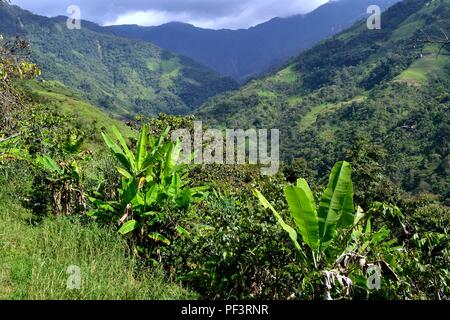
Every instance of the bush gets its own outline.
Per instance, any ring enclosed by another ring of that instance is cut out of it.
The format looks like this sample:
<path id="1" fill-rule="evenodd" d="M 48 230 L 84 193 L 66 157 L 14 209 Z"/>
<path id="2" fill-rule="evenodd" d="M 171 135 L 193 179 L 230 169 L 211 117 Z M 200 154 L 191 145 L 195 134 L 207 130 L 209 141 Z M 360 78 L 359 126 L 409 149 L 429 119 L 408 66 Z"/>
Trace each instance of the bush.
<path id="1" fill-rule="evenodd" d="M 214 299 L 285 299 L 297 297 L 302 276 L 296 263 L 296 255 L 282 230 L 278 228 L 271 214 L 254 205 L 253 201 L 222 196 L 218 194 L 213 194 L 201 205 L 189 211 L 188 220 L 185 224 L 191 236 L 176 239 L 170 247 L 165 247 L 162 251 L 163 263 L 173 276 L 178 280 L 182 280 L 203 296 Z"/>

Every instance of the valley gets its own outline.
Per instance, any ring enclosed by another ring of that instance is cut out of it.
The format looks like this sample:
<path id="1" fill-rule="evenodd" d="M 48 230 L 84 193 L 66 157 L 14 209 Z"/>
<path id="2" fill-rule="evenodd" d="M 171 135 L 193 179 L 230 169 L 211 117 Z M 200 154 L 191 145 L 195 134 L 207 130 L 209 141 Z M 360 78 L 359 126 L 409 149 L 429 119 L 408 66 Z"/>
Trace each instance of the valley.
<path id="1" fill-rule="evenodd" d="M 239 301 L 283 301 L 290 305 L 307 300 L 450 300 L 450 191 L 450 45 L 450 0 L 380 0 L 382 28 L 367 29 L 365 7 L 373 1 L 341 0 L 328 2 L 307 14 L 277 18 L 245 30 L 208 30 L 178 21 L 152 28 L 130 25 L 106 26 L 83 20 L 80 29 L 68 30 L 65 17 L 44 17 L 0 0 L 0 229 L 0 300 L 188 300 L 181 314 L 216 316 L 220 308 L 201 306 L 194 301 L 238 301 L 226 311 L 237 315 L 243 307 Z M 250 311 L 272 312 L 270 303 L 261 310 L 255 305 Z"/>

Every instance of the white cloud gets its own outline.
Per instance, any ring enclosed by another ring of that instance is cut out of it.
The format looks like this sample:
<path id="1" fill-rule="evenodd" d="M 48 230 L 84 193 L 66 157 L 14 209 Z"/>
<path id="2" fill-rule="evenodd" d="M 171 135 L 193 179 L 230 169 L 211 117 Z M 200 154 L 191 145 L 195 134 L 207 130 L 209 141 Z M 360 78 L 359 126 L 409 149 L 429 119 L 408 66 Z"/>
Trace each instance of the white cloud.
<path id="1" fill-rule="evenodd" d="M 216 29 L 226 28 L 231 29 L 246 28 L 257 24 L 266 20 L 265 18 L 258 18 L 253 15 L 253 11 L 250 7 L 238 14 L 220 16 L 214 17 L 216 16 L 195 16 L 194 14 L 186 12 L 179 12 L 157 11 L 154 10 L 129 12 L 118 16 L 115 20 L 104 24 L 109 25 L 137 24 L 143 26 L 155 26 L 174 21 L 189 23 L 201 28 Z"/>
<path id="2" fill-rule="evenodd" d="M 100 24 L 136 24 L 148 26 L 158 25 L 173 21 L 190 23 L 200 27 L 217 29 L 224 28 L 236 29 L 249 27 L 268 20 L 274 17 L 280 17 L 309 12 L 329 0 L 94 0 L 13 0 L 13 3 L 40 14 L 50 16 L 66 14 L 66 8 L 72 4 L 78 5 L 82 11 L 82 18 L 94 21 Z"/>
<path id="3" fill-rule="evenodd" d="M 149 11 L 135 11 L 127 13 L 120 15 L 114 20 L 110 22 L 106 22 L 105 25 L 112 25 L 135 24 L 145 26 L 155 26 L 163 24 L 168 22 L 175 21 L 190 21 L 190 16 L 185 13 L 174 13 L 163 11 L 147 10 Z"/>

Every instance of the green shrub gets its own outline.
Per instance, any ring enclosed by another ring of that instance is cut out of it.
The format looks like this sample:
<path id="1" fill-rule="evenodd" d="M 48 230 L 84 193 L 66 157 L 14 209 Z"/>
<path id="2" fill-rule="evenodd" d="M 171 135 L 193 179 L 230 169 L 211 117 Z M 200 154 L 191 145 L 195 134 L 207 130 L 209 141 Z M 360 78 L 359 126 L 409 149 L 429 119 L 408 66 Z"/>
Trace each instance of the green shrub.
<path id="1" fill-rule="evenodd" d="M 119 231 L 122 235 L 131 234 L 138 245 L 137 250 L 150 256 L 157 253 L 161 244 L 170 245 L 172 236 L 188 234 L 180 223 L 180 216 L 194 202 L 201 200 L 203 188 L 192 188 L 186 178 L 188 171 L 188 166 L 179 163 L 181 156 L 181 144 L 167 139 L 169 127 L 157 138 L 148 133 L 148 129 L 145 124 L 141 130 L 135 153 L 131 151 L 121 133 L 114 127 L 112 131 L 119 142 L 119 146 L 108 134 L 102 133 L 108 147 L 120 165 L 116 168 L 118 173 L 122 178 L 122 185 L 118 191 L 119 199 L 111 201 L 104 201 L 94 198 L 90 198 L 95 208 L 89 215 L 103 221 L 112 222 L 118 222 L 121 227 Z"/>
<path id="2" fill-rule="evenodd" d="M 284 231 L 278 229 L 272 215 L 258 207 L 248 198 L 233 198 L 214 193 L 209 196 L 203 203 L 192 208 L 184 219 L 186 228 L 189 232 L 189 237 L 180 237 L 174 240 L 171 246 L 163 248 L 161 252 L 164 265 L 176 279 L 181 280 L 205 297 L 213 299 L 290 299 L 300 297 L 299 287 L 302 277 L 296 262 L 296 252 L 290 249 L 290 243 L 285 241 Z"/>

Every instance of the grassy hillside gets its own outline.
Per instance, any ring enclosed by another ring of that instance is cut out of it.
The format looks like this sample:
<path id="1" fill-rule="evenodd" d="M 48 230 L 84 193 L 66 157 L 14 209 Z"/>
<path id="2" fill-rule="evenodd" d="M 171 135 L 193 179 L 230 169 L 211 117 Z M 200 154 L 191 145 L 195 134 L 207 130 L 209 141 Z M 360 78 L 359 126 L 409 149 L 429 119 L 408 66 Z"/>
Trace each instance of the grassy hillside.
<path id="1" fill-rule="evenodd" d="M 450 59 L 448 51 L 444 49 L 438 57 L 438 47 L 422 43 L 427 34 L 435 38 L 442 36 L 440 29 L 447 30 L 450 22 L 450 0 L 405 0 L 382 14 L 382 30 L 368 30 L 364 21 L 302 54 L 283 69 L 262 79 L 253 81 L 239 90 L 216 97 L 202 107 L 196 114 L 213 125 L 235 128 L 259 127 L 280 129 L 283 159 L 303 158 L 308 161 L 308 165 L 322 177 L 336 160 L 346 157 L 346 152 L 358 138 L 364 137 L 373 144 L 381 147 L 387 154 L 383 161 L 387 173 L 409 191 L 434 192 L 448 199 L 449 184 L 446 175 L 448 171 L 449 139 L 449 108 L 448 89 L 450 81 Z"/>
<path id="2" fill-rule="evenodd" d="M 40 110 L 35 113 L 46 112 L 53 113 L 55 117 L 60 117 L 65 121 L 69 121 L 66 129 L 69 133 L 73 127 L 77 130 L 77 135 L 83 136 L 82 150 L 90 153 L 106 155 L 107 153 L 101 134 L 102 131 L 112 134 L 111 128 L 114 126 L 118 128 L 127 139 L 136 139 L 137 133 L 125 123 L 124 119 L 118 117 L 113 113 L 109 113 L 91 104 L 78 94 L 73 91 L 59 82 L 55 81 L 27 81 L 20 84 L 22 89 L 25 90 L 26 94 L 31 96 L 35 102 L 42 106 L 44 110 Z"/>
<path id="3" fill-rule="evenodd" d="M 66 18 L 50 18 L 34 15 L 15 6 L 0 4 L 0 32 L 7 36 L 23 36 L 31 42 L 33 60 L 42 68 L 44 80 L 58 80 L 94 104 L 114 113 L 126 116 L 138 113 L 149 115 L 161 112 L 180 114 L 188 113 L 215 94 L 237 87 L 233 80 L 225 78 L 189 59 L 161 49 L 151 44 L 119 37 L 98 31 L 100 27 L 88 22 L 83 22 L 81 30 L 69 30 L 66 26 Z"/>
<path id="4" fill-rule="evenodd" d="M 0 299 L 182 299 L 187 298 L 245 300 L 404 300 L 427 299 L 445 300 L 450 298 L 450 220 L 449 173 L 450 107 L 448 49 L 437 56 L 437 47 L 420 41 L 423 32 L 437 38 L 447 26 L 450 14 L 450 0 L 407 0 L 383 14 L 383 30 L 370 31 L 360 24 L 305 53 L 277 73 L 251 83 L 240 90 L 212 100 L 200 113 L 214 125 L 233 127 L 269 127 L 282 129 L 282 145 L 285 161 L 275 176 L 262 176 L 259 165 L 178 165 L 183 145 L 168 138 L 165 128 L 195 130 L 194 118 L 162 115 L 158 117 L 138 117 L 125 125 L 115 118 L 115 109 L 107 113 L 84 101 L 83 94 L 60 82 L 38 80 L 39 68 L 29 62 L 21 41 L 0 44 L 0 251 Z M 151 61 L 145 65 L 148 70 L 165 70 L 159 80 L 166 89 L 179 72 L 174 61 Z M 71 266 L 80 271 L 80 287 L 74 290 L 66 287 Z M 374 291 L 374 280 L 381 285 Z M 90 71 L 83 76 L 98 76 Z M 413 31 L 421 25 L 424 32 Z"/>
<path id="5" fill-rule="evenodd" d="M 131 249 L 126 240 L 118 234 L 116 229 L 111 226 L 101 226 L 81 215 L 73 217 L 56 217 L 45 213 L 46 204 L 42 205 L 43 197 L 37 194 L 52 189 L 48 181 L 41 186 L 37 186 L 41 172 L 28 161 L 20 161 L 12 164 L 2 159 L 0 163 L 0 182 L 3 187 L 0 192 L 0 299 L 15 300 L 160 300 L 195 299 L 197 295 L 168 280 L 166 274 L 158 268 L 149 271 Z M 52 81 L 21 81 L 20 86 L 22 92 L 34 105 L 28 109 L 23 110 L 26 114 L 21 126 L 27 126 L 31 139 L 23 132 L 22 139 L 36 145 L 38 139 L 45 153 L 54 150 L 50 145 L 60 138 L 66 140 L 73 132 L 84 137 L 80 152 L 96 158 L 95 162 L 82 161 L 83 173 L 90 182 L 88 189 L 96 188 L 98 179 L 103 179 L 104 172 L 98 170 L 104 166 L 108 154 L 100 134 L 102 130 L 111 134 L 112 125 L 118 127 L 125 137 L 132 138 L 137 134 L 122 122 L 87 102 L 60 83 Z M 69 277 L 68 268 L 71 266 L 79 267 L 81 272 L 81 289 L 70 290 L 66 287 Z M 30 190 L 41 190 L 36 194 Z M 20 154 L 25 156 L 26 150 Z M 44 211 L 36 211 L 38 207 Z M 35 150 L 31 147 L 28 152 Z"/>
<path id="6" fill-rule="evenodd" d="M 102 110 L 86 101 L 80 95 L 76 94 L 70 89 L 66 87 L 58 81 L 36 81 L 21 84 L 25 87 L 32 91 L 30 92 L 36 95 L 38 99 L 55 110 L 67 115 L 72 118 L 75 122 L 79 122 L 81 126 L 84 126 L 86 130 L 93 133 L 102 129 L 109 133 L 112 125 L 120 129 L 123 134 L 127 136 L 132 136 L 134 135 L 131 129 L 125 125 L 125 122 L 118 118 L 113 114 L 109 114 L 104 110 Z"/>
<path id="7" fill-rule="evenodd" d="M 168 282 L 162 273 L 155 271 L 150 273 L 140 269 L 139 262 L 130 252 L 125 241 L 115 231 L 99 227 L 92 223 L 87 224 L 76 219 L 48 217 L 36 224 L 31 214 L 20 205 L 13 193 L 0 192 L 0 300 L 65 300 L 69 299 L 86 300 L 159 300 L 192 299 L 197 297 L 176 284 Z M 67 290 L 68 266 L 78 266 L 81 271 L 81 290 Z M 0 178 L 4 179 L 4 171 Z M 2 180 L 2 184 L 9 183 Z"/>
<path id="8" fill-rule="evenodd" d="M 413 85 L 420 86 L 426 85 L 435 78 L 444 78 L 448 77 L 448 70 L 446 69 L 450 64 L 450 56 L 446 54 L 446 52 L 442 55 L 437 56 L 438 47 L 433 47 L 431 48 L 427 48 L 427 54 L 414 62 L 410 67 L 402 72 L 397 78 L 397 80 Z"/>

